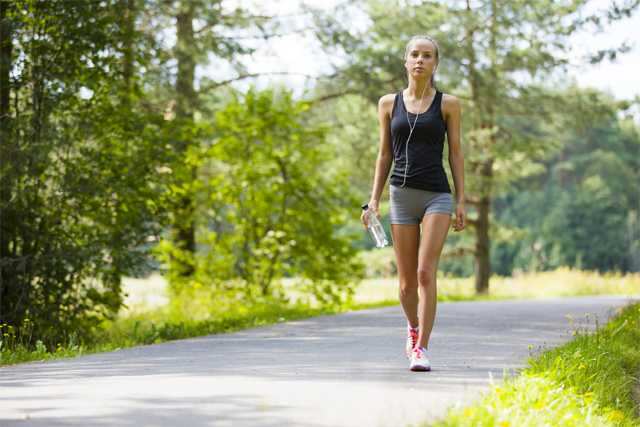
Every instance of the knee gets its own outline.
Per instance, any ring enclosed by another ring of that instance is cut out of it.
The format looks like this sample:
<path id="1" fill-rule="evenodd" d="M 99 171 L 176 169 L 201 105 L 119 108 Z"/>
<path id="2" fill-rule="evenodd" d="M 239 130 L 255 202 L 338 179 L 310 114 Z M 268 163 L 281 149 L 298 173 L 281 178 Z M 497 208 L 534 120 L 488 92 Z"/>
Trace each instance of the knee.
<path id="1" fill-rule="evenodd" d="M 418 277 L 418 284 L 422 287 L 435 286 L 436 282 L 436 272 L 434 268 L 420 268 L 417 273 Z"/>
<path id="2" fill-rule="evenodd" d="M 417 291 L 418 284 L 416 283 L 412 283 L 400 281 L 400 293 L 403 297 L 408 295 L 415 294 Z"/>

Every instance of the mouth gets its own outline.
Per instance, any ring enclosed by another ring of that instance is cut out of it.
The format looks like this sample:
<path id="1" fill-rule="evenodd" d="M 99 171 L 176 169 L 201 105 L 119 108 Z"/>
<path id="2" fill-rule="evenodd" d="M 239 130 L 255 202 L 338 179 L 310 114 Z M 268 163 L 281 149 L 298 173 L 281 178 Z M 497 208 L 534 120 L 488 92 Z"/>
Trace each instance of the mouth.
<path id="1" fill-rule="evenodd" d="M 424 68 L 422 67 L 414 67 L 415 70 L 424 70 Z"/>

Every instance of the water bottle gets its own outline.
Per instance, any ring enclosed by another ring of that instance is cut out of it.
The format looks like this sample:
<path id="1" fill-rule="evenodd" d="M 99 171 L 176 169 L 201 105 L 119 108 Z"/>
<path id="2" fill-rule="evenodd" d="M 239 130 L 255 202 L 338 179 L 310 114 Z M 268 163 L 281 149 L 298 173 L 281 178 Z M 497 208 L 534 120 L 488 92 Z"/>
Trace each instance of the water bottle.
<path id="1" fill-rule="evenodd" d="M 378 219 L 374 211 L 368 209 L 368 204 L 362 205 L 362 209 L 366 211 L 366 217 L 367 227 L 376 245 L 376 247 L 381 248 L 389 244 L 384 229 L 382 225 Z"/>

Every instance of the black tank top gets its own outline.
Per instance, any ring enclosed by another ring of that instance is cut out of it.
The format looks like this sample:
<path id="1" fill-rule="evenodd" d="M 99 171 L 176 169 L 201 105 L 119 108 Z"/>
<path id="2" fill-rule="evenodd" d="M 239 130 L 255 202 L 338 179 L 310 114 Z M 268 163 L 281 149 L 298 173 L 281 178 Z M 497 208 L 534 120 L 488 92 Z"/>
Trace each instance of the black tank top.
<path id="1" fill-rule="evenodd" d="M 442 163 L 442 158 L 446 127 L 441 111 L 442 92 L 437 90 L 432 103 L 425 112 L 420 113 L 408 144 L 408 166 L 406 170 L 406 182 L 404 177 L 406 162 L 406 143 L 410 130 L 403 98 L 403 91 L 398 92 L 395 97 L 392 111 L 391 126 L 392 145 L 394 156 L 394 165 L 389 183 L 399 187 L 405 182 L 404 186 L 419 189 L 436 192 L 452 193 Z M 412 126 L 417 115 L 409 112 L 409 118 Z"/>

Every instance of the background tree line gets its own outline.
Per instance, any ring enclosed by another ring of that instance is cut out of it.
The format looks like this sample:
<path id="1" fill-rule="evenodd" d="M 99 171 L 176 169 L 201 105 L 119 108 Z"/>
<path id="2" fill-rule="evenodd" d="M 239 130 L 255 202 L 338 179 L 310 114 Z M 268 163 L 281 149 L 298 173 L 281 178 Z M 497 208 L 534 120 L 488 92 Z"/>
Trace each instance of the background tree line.
<path id="1" fill-rule="evenodd" d="M 284 86 L 239 93 L 230 83 L 251 78 L 240 58 L 255 51 L 238 30 L 269 40 L 288 28 L 275 16 L 265 16 L 241 7 L 230 8 L 217 1 L 116 0 L 99 2 L 50 2 L 19 0 L 0 3 L 0 320 L 18 328 L 27 317 L 50 346 L 71 332 L 89 338 L 102 318 L 115 315 L 123 302 L 121 278 L 160 268 L 167 276 L 175 299 L 197 287 L 210 287 L 222 298 L 287 299 L 280 279 L 298 276 L 300 289 L 327 305 L 348 301 L 365 270 L 356 253 L 372 246 L 358 221 L 360 202 L 368 198 L 377 146 L 376 100 L 384 93 L 399 91 L 406 83 L 401 59 L 407 39 L 427 29 L 439 41 L 443 56 L 436 80 L 438 88 L 464 101 L 463 143 L 465 154 L 470 227 L 461 235 L 450 234 L 441 269 L 458 275 L 475 275 L 477 292 L 486 292 L 490 273 L 510 274 L 514 269 L 537 270 L 566 265 L 588 269 L 639 271 L 640 251 L 638 216 L 639 142 L 637 121 L 627 114 L 633 107 L 597 91 L 544 83 L 565 64 L 566 38 L 579 28 L 605 26 L 632 13 L 639 2 L 615 3 L 600 16 L 580 14 L 587 2 L 466 2 L 462 7 L 446 2 L 425 2 L 418 7 L 365 0 L 356 4 L 372 23 L 364 35 L 342 26 L 349 11 L 341 6 L 328 15 L 308 8 L 313 30 L 328 52 L 346 52 L 346 62 L 320 81 L 304 99 L 296 100 Z M 226 80 L 196 79 L 197 69 L 211 63 L 225 63 L 236 76 Z M 593 63 L 629 49 L 625 45 L 594 53 Z"/>

